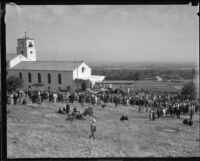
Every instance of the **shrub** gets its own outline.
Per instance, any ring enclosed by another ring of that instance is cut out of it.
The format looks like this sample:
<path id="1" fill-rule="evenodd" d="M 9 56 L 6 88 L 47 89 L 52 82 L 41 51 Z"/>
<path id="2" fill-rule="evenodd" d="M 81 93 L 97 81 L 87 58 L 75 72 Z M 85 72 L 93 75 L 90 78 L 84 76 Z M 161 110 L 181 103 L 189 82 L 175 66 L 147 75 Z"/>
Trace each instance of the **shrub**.
<path id="1" fill-rule="evenodd" d="M 7 89 L 10 93 L 12 90 L 15 90 L 19 88 L 23 87 L 23 80 L 15 76 L 9 76 L 7 79 L 7 83 L 6 81 L 7 85 Z"/>
<path id="2" fill-rule="evenodd" d="M 88 107 L 88 109 L 87 107 L 83 113 L 84 116 L 88 116 L 86 115 L 92 116 L 93 114 L 93 108 L 92 107 Z"/>
<path id="3" fill-rule="evenodd" d="M 192 99 L 195 99 L 195 86 L 193 81 L 192 81 L 188 83 L 183 86 L 181 93 L 182 96 L 185 97 Z"/>

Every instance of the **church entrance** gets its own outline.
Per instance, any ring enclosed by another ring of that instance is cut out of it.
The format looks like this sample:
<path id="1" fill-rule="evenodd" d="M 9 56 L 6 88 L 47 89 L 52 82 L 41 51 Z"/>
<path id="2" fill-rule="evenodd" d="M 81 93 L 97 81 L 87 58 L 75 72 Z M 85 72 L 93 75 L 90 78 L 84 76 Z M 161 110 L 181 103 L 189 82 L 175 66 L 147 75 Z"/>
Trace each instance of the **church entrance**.
<path id="1" fill-rule="evenodd" d="M 83 82 L 82 85 L 82 90 L 84 90 L 85 92 L 86 88 L 86 82 Z"/>

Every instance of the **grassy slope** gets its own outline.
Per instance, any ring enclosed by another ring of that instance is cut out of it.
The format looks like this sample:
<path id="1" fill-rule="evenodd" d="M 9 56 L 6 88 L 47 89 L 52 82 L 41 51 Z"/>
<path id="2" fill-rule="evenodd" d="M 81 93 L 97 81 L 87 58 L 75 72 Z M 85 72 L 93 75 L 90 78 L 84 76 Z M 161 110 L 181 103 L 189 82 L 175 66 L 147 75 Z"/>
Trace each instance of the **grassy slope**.
<path id="1" fill-rule="evenodd" d="M 96 138 L 95 140 L 89 140 L 88 138 L 90 134 L 90 124 L 89 119 L 82 121 L 75 120 L 71 125 L 70 121 L 65 121 L 66 115 L 58 114 L 56 112 L 61 104 L 54 105 L 53 103 L 43 103 L 40 107 L 31 105 L 21 106 L 8 106 L 10 112 L 8 115 L 8 136 L 7 140 L 8 144 L 8 158 L 27 157 L 130 157 L 146 157 L 153 156 L 158 157 L 175 156 L 198 156 L 199 148 L 199 142 L 196 140 L 199 139 L 199 118 L 197 113 L 195 116 L 193 126 L 183 126 L 182 121 L 184 116 L 182 116 L 181 120 L 176 119 L 162 118 L 154 122 L 148 120 L 147 113 L 144 112 L 138 113 L 136 107 L 123 106 L 116 108 L 112 105 L 103 110 L 99 107 L 94 107 L 94 113 L 97 118 L 97 130 L 95 134 Z M 129 114 L 129 120 L 127 124 L 120 122 L 119 119 L 123 113 Z M 172 128 L 177 131 L 173 133 L 162 131 L 166 128 Z"/>

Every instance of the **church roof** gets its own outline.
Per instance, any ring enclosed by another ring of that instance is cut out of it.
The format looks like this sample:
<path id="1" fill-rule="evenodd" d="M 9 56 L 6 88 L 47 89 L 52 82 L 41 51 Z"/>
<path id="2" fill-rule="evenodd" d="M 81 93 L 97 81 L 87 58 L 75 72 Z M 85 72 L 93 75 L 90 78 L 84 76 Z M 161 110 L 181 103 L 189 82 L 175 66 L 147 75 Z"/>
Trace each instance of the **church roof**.
<path id="1" fill-rule="evenodd" d="M 25 36 L 21 38 L 17 38 L 20 40 L 21 39 L 31 40 L 35 40 L 34 39 L 26 36 L 25 38 Z"/>
<path id="2" fill-rule="evenodd" d="M 12 69 L 21 70 L 36 70 L 40 71 L 41 70 L 58 71 L 72 71 L 76 69 L 76 68 L 82 64 L 82 61 L 25 61 L 21 62 L 13 67 Z"/>
<path id="3" fill-rule="evenodd" d="M 6 54 L 6 61 L 9 60 L 10 60 L 18 56 L 17 54 Z"/>

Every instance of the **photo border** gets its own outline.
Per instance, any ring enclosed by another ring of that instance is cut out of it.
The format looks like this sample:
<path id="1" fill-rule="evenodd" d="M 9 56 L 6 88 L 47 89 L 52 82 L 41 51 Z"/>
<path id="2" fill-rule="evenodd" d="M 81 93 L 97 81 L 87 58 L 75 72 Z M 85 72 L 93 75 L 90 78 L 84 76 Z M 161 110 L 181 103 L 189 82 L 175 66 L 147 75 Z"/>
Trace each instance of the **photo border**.
<path id="1" fill-rule="evenodd" d="M 1 47 L 0 45 L 1 51 L 1 88 L 2 86 L 1 93 L 1 131 L 0 144 L 1 142 L 0 151 L 0 156 L 2 160 L 18 160 L 20 161 L 25 160 L 29 160 L 33 161 L 38 160 L 46 160 L 50 161 L 61 160 L 106 160 L 134 160 L 146 160 L 144 159 L 153 160 L 157 159 L 162 160 L 167 160 L 170 159 L 165 157 L 147 158 L 139 158 L 141 157 L 133 158 L 89 158 L 35 158 L 14 158 L 16 159 L 7 158 L 7 112 L 6 107 L 7 103 L 6 84 L 6 27 L 5 20 L 6 8 L 6 4 L 13 3 L 17 4 L 18 5 L 126 5 L 130 4 L 135 5 L 185 5 L 198 6 L 199 4 L 198 0 L 151 0 L 147 1 L 143 0 L 125 0 L 121 1 L 107 0 L 95 0 L 97 1 L 91 0 L 42 0 L 8 0 L 4 0 L 0 3 L 1 5 L 1 29 L 0 33 L 1 37 Z M 189 158 L 178 157 L 177 159 L 181 159 L 182 160 L 186 159 L 188 160 Z M 193 157 L 189 159 L 195 160 L 198 158 Z M 197 14 L 199 17 L 199 12 Z"/>

